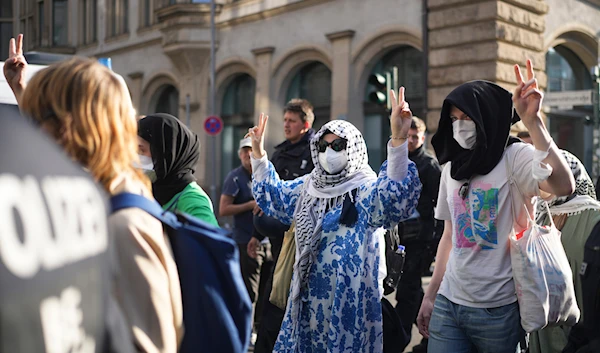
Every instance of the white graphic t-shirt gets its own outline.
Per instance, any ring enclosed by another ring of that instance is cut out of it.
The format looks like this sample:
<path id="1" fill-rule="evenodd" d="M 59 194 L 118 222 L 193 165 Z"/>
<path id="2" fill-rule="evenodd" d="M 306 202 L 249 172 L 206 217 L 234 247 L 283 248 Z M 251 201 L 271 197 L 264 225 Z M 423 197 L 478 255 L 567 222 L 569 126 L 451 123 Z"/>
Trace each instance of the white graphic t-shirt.
<path id="1" fill-rule="evenodd" d="M 454 303 L 466 306 L 480 308 L 492 308 L 509 304 L 517 301 L 512 275 L 509 247 L 509 235 L 514 231 L 519 232 L 527 227 L 527 222 L 524 201 L 531 210 L 531 197 L 539 195 L 538 183 L 532 176 L 533 146 L 522 143 L 514 143 L 507 148 L 501 160 L 489 174 L 476 176 L 471 180 L 468 193 L 461 197 L 460 189 L 468 180 L 455 181 L 450 175 L 451 163 L 447 163 L 443 168 L 435 217 L 441 220 L 451 220 L 453 228 L 451 251 L 439 292 Z M 519 222 L 513 222 L 513 214 L 511 209 L 507 165 L 506 158 L 514 179 L 525 197 L 525 202 L 521 197 L 516 187 L 512 188 L 513 203 Z"/>

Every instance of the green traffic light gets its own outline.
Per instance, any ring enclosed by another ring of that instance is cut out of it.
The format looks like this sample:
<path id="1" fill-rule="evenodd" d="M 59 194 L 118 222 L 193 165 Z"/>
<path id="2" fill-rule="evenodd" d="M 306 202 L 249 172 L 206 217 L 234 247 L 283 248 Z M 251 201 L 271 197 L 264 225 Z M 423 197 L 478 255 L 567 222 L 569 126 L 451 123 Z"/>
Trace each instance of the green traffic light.
<path id="1" fill-rule="evenodd" d="M 369 100 L 374 103 L 383 105 L 384 104 L 386 103 L 387 98 L 385 94 L 381 92 L 377 91 L 373 92 L 372 91 L 369 95 Z"/>
<path id="2" fill-rule="evenodd" d="M 369 78 L 369 84 L 370 84 L 374 86 L 379 90 L 380 90 L 386 87 L 386 77 L 380 74 L 371 74 Z"/>

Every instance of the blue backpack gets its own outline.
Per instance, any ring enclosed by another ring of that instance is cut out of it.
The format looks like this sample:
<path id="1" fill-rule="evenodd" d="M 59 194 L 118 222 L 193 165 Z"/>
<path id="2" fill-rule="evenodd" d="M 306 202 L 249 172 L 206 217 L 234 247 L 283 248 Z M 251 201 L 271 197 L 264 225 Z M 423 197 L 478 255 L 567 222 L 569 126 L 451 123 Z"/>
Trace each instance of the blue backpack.
<path id="1" fill-rule="evenodd" d="M 127 208 L 139 208 L 161 221 L 169 237 L 180 280 L 183 305 L 184 336 L 179 352 L 245 353 L 248 348 L 251 331 L 251 318 L 252 306 L 242 278 L 239 262 L 239 254 L 236 244 L 227 237 L 227 231 L 204 222 L 188 215 L 164 211 L 157 203 L 137 194 L 124 193 L 111 197 L 112 212 Z"/>

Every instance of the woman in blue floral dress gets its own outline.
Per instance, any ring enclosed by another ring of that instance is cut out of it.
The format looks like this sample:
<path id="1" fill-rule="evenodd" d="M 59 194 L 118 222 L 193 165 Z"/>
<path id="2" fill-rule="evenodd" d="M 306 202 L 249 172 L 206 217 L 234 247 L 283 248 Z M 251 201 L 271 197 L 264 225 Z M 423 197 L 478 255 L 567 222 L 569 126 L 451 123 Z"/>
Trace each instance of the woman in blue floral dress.
<path id="1" fill-rule="evenodd" d="M 253 192 L 260 207 L 268 215 L 290 224 L 295 220 L 296 259 L 286 313 L 274 351 L 290 353 L 343 352 L 383 352 L 383 339 L 381 299 L 383 293 L 382 282 L 385 276 L 384 230 L 411 216 L 415 210 L 421 188 L 415 165 L 408 158 L 406 139 L 412 116 L 401 87 L 398 102 L 393 91 L 393 106 L 390 122 L 392 134 L 388 147 L 388 161 L 384 162 L 378 177 L 369 166 L 366 145 L 360 132 L 352 124 L 337 119 L 324 125 L 310 142 L 311 154 L 315 167 L 312 173 L 291 181 L 281 181 L 263 149 L 264 133 L 268 117 L 261 114 L 258 126 L 250 129 L 248 134 L 253 140 Z"/>

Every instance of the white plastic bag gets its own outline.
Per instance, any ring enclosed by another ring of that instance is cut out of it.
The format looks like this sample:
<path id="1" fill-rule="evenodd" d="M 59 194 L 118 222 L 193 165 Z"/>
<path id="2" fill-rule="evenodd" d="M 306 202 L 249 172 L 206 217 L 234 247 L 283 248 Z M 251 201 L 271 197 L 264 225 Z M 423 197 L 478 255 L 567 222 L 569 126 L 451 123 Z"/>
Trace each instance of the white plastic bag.
<path id="1" fill-rule="evenodd" d="M 513 274 L 520 311 L 522 328 L 527 332 L 533 332 L 548 326 L 566 325 L 573 326 L 578 322 L 580 315 L 575 296 L 571 269 L 560 239 L 561 234 L 550 217 L 551 227 L 543 227 L 536 224 L 528 213 L 529 228 L 520 233 L 510 235 L 510 250 Z"/>

